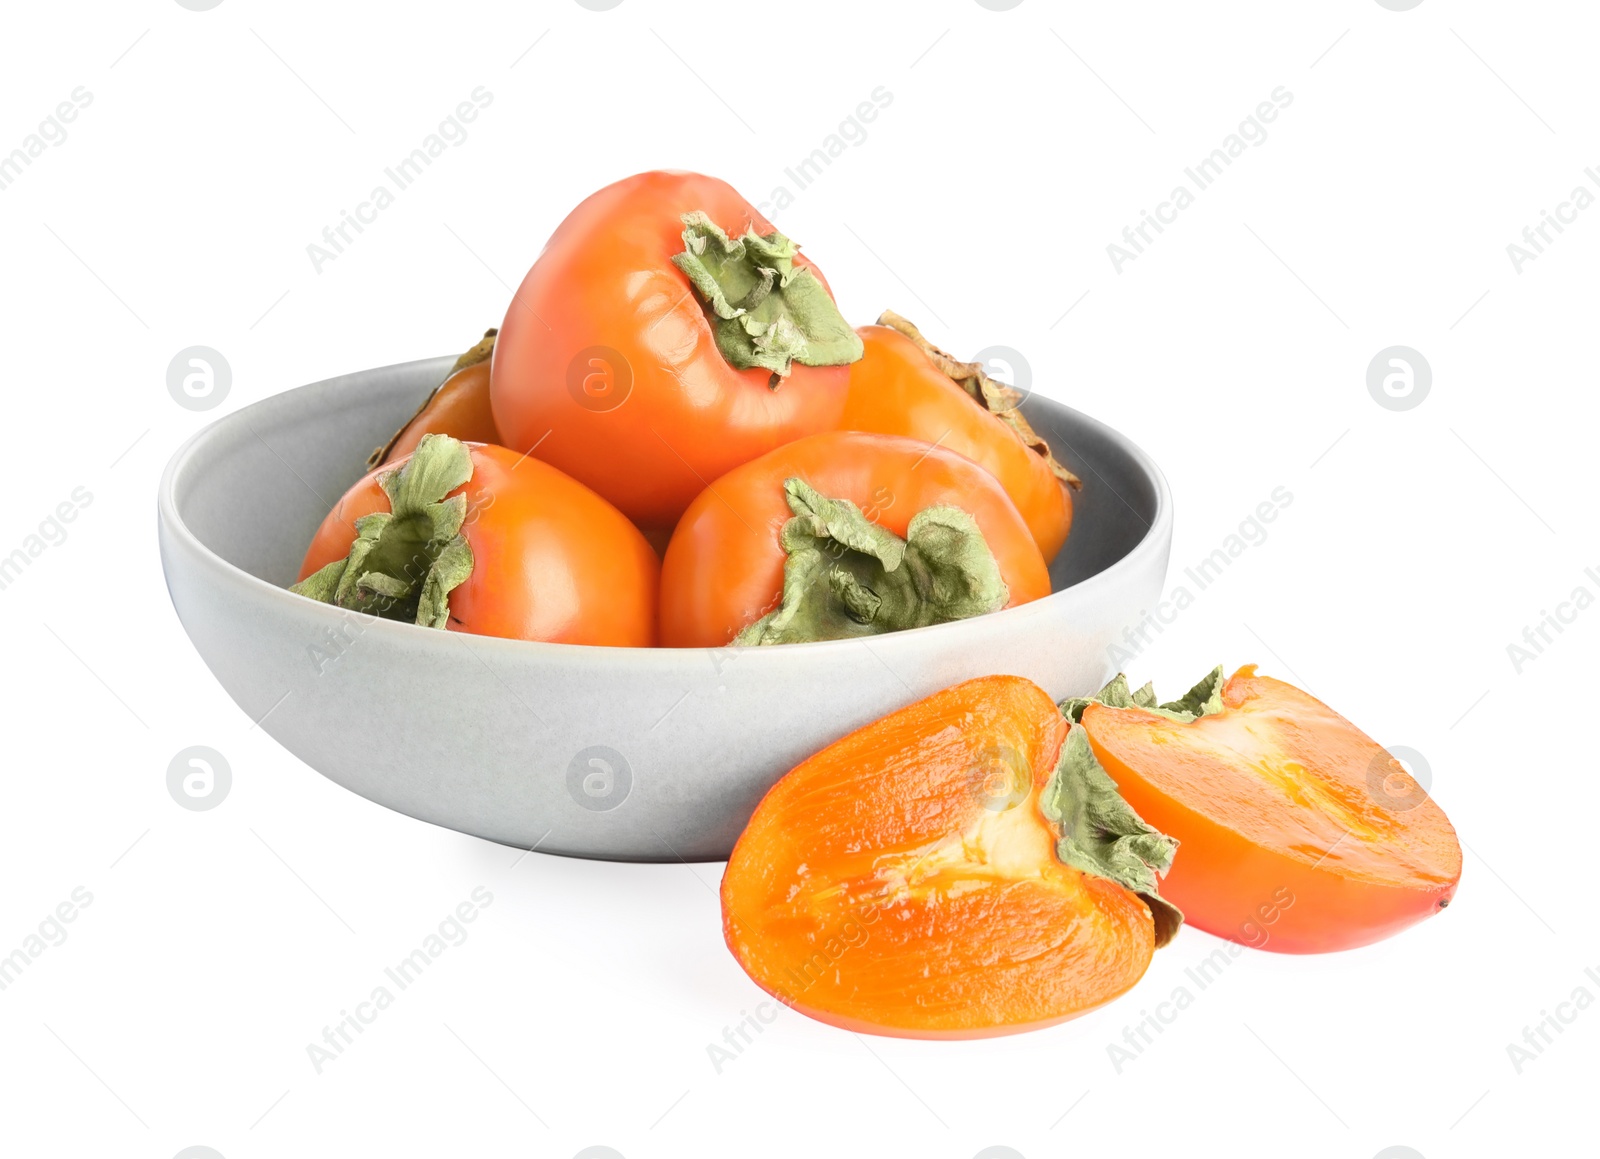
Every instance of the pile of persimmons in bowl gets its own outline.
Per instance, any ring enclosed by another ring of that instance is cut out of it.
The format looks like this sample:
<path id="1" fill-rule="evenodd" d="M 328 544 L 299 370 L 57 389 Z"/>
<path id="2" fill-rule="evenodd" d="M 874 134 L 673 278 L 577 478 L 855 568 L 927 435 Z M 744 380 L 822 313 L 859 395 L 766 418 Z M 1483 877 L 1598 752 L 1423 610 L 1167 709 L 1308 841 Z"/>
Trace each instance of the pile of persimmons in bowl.
<path id="1" fill-rule="evenodd" d="M 1049 595 L 1048 566 L 1070 534 L 1077 479 L 1028 425 L 1017 390 L 939 349 L 896 313 L 854 330 L 842 316 L 820 271 L 726 183 L 694 174 L 652 171 L 600 189 L 563 221 L 515 294 L 502 324 L 471 349 L 328 514 L 309 545 L 293 592 L 351 611 L 436 629 L 585 646 L 764 648 L 914 629 L 992 613 Z M 850 1029 L 923 1037 L 968 1037 L 1030 1029 L 1079 1015 L 1129 990 L 1184 921 L 1226 939 L 1268 926 L 1268 949 L 1318 953 L 1382 939 L 1441 909 L 1454 897 L 1462 856 L 1451 824 L 1398 760 L 1311 695 L 1245 667 L 1226 680 L 1220 667 L 1174 702 L 1118 678 L 1094 695 L 1059 702 L 1025 678 L 998 674 L 955 685 L 856 730 L 802 762 L 766 794 L 733 851 L 721 889 L 726 944 L 756 984 L 797 1010 Z"/>

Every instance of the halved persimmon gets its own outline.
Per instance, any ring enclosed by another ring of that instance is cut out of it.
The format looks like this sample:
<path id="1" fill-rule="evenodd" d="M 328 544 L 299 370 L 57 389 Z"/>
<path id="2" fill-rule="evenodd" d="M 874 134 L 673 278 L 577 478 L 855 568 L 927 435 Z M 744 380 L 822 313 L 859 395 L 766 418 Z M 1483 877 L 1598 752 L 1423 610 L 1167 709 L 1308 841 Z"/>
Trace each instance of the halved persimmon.
<path id="1" fill-rule="evenodd" d="M 1200 930 L 1266 949 L 1302 953 L 1349 949 L 1383 939 L 1441 910 L 1454 897 L 1462 866 L 1461 847 L 1446 815 L 1399 762 L 1358 728 L 1308 693 L 1257 672 L 1248 664 L 1223 683 L 1220 667 L 1182 701 L 1158 707 L 1147 687 L 1131 695 L 1116 681 L 1096 699 L 1063 704 L 1070 715 L 1079 715 L 1095 755 L 1132 807 L 1146 820 L 1182 842 L 1183 855 L 1162 890 Z"/>
<path id="2" fill-rule="evenodd" d="M 1174 934 L 1182 918 L 1156 894 L 1156 876 L 1170 864 L 1174 843 L 1143 823 L 1121 799 L 1048 695 L 1023 677 L 996 676 L 967 681 L 891 714 L 837 741 L 792 770 L 765 796 L 732 853 L 721 887 L 725 940 L 741 966 L 765 991 L 813 1018 L 851 1030 L 918 1038 L 986 1037 L 1042 1027 L 1082 1014 L 1124 993 L 1142 977 L 1154 949 Z"/>

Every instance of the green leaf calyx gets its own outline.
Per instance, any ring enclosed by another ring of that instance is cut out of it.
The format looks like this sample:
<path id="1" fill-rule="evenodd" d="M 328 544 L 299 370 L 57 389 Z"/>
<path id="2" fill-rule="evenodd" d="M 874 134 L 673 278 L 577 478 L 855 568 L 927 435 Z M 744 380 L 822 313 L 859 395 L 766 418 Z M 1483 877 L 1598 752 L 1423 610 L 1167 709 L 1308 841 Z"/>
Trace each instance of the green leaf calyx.
<path id="1" fill-rule="evenodd" d="M 671 260 L 685 274 L 711 314 L 718 349 L 729 363 L 739 369 L 764 368 L 771 372 L 774 389 L 788 374 L 794 361 L 807 366 L 838 366 L 859 360 L 865 351 L 861 340 L 840 313 L 825 287 L 812 271 L 794 263 L 800 247 L 778 231 L 762 236 L 749 229 L 742 237 L 731 238 L 702 211 L 684 215 L 683 250 Z"/>
<path id="2" fill-rule="evenodd" d="M 390 511 L 372 513 L 355 521 L 357 535 L 346 557 L 328 564 L 289 589 L 295 593 L 349 610 L 433 628 L 444 628 L 449 620 L 449 594 L 470 576 L 474 562 L 471 548 L 461 531 L 468 510 L 465 494 L 449 495 L 472 478 L 472 462 L 468 446 L 448 435 L 427 434 L 401 466 L 378 475 L 378 482 L 390 502 Z"/>
<path id="3" fill-rule="evenodd" d="M 780 607 L 746 627 L 734 640 L 735 645 L 766 645 L 859 637 L 967 618 L 1004 608 L 1011 596 L 975 518 L 961 508 L 939 505 L 920 510 L 910 521 L 905 540 L 872 521 L 852 502 L 822 495 L 797 476 L 785 481 L 785 496 L 793 515 L 780 530 L 780 543 L 787 554 Z"/>

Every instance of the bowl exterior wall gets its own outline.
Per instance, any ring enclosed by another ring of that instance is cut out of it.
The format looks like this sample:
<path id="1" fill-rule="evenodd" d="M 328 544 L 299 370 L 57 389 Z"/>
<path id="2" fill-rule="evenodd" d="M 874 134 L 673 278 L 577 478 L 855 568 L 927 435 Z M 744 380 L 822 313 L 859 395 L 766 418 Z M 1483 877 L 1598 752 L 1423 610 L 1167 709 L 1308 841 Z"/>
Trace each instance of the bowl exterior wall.
<path id="1" fill-rule="evenodd" d="M 576 856 L 643 861 L 724 859 L 763 793 L 786 771 L 829 742 L 899 707 L 964 679 L 999 673 L 1027 676 L 1058 697 L 1092 691 L 1115 673 L 1113 645 L 1162 596 L 1171 534 L 1171 503 L 1158 470 L 1126 440 L 1070 409 L 1035 398 L 1028 417 L 1087 482 L 1072 536 L 1052 571 L 1060 590 L 1044 600 L 974 620 L 863 640 L 758 649 L 611 649 L 550 645 L 425 630 L 341 611 L 283 591 L 318 520 L 359 471 L 365 452 L 402 421 L 449 364 L 446 358 L 358 373 L 273 397 L 212 424 L 176 454 L 163 480 L 158 504 L 160 552 L 174 606 L 197 650 L 236 704 L 289 751 L 336 783 L 401 813 L 508 845 Z"/>

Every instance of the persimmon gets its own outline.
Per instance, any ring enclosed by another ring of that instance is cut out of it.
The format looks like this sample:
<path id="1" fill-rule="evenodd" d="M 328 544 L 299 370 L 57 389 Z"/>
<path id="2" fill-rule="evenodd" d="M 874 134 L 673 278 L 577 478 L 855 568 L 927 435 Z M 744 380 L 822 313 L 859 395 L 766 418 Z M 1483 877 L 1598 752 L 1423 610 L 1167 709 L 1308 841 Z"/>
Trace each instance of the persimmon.
<path id="1" fill-rule="evenodd" d="M 1172 862 L 1174 843 L 1143 822 L 1121 799 L 1048 695 L 1023 677 L 993 676 L 958 684 L 851 733 L 797 766 L 768 792 L 734 848 L 720 887 L 725 940 L 740 965 L 762 989 L 810 1017 L 854 1031 L 920 1038 L 984 1037 L 1040 1028 L 1090 1011 L 1132 988 L 1183 919 L 1158 893 L 1158 878 Z"/>
<path id="2" fill-rule="evenodd" d="M 958 619 L 1028 602 L 1050 593 L 1050 580 L 1043 558 L 1019 513 L 995 478 L 965 457 L 914 439 L 854 432 L 827 432 L 796 441 L 730 471 L 707 486 L 679 521 L 663 560 L 661 605 L 662 642 L 667 646 L 689 647 L 798 642 L 872 634 Z"/>
<path id="3" fill-rule="evenodd" d="M 593 492 L 549 465 L 498 446 L 465 444 L 446 435 L 427 433 L 411 456 L 370 473 L 352 486 L 327 515 L 312 540 L 292 591 L 348 609 L 434 628 L 557 643 L 647 647 L 655 645 L 659 563 L 656 553 L 627 518 Z"/>
<path id="4" fill-rule="evenodd" d="M 797 438 L 837 427 L 848 385 L 848 363 L 861 355 L 861 342 L 837 310 L 821 272 L 740 195 L 723 181 L 686 172 L 647 172 L 603 188 L 578 205 L 554 232 L 509 304 L 493 358 L 491 393 L 495 421 L 507 446 L 537 455 L 594 489 L 642 527 L 670 527 L 710 479 Z"/>
<path id="5" fill-rule="evenodd" d="M 1130 695 L 1120 677 L 1097 697 L 1064 704 L 1070 714 L 1079 716 L 1094 753 L 1136 812 L 1183 844 L 1183 856 L 1166 881 L 1163 892 L 1182 908 L 1189 923 L 1216 935 L 1278 951 L 1300 953 L 1342 950 L 1381 940 L 1445 908 L 1456 892 L 1462 866 L 1461 848 L 1447 816 L 1396 758 L 1317 698 L 1246 665 L 1224 683 L 1220 667 L 1181 701 L 1158 707 L 1148 686 Z"/>
<path id="6" fill-rule="evenodd" d="M 444 381 L 430 393 L 412 417 L 385 445 L 373 452 L 366 463 L 370 469 L 413 453 L 424 435 L 431 433 L 446 434 L 462 442 L 499 444 L 501 439 L 494 423 L 490 401 L 490 360 L 498 331 L 490 328 L 481 341 L 459 357 Z"/>
<path id="7" fill-rule="evenodd" d="M 884 311 L 877 324 L 857 329 L 863 343 L 864 355 L 850 367 L 849 392 L 840 425 L 843 429 L 909 436 L 953 450 L 977 462 L 998 479 L 1022 515 L 1047 562 L 1055 558 L 1069 534 L 1073 513 L 1073 492 L 1082 486 L 1080 480 L 1059 462 L 1020 411 L 1021 393 L 987 376 L 983 364 L 958 361 L 926 340 L 914 325 L 892 311 Z"/>

